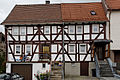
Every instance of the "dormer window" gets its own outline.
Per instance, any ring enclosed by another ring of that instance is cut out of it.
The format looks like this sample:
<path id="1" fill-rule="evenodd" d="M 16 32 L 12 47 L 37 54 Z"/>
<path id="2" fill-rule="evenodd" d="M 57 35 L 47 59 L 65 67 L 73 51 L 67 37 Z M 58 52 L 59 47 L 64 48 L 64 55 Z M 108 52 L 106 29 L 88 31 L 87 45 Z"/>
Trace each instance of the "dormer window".
<path id="1" fill-rule="evenodd" d="M 90 11 L 91 15 L 96 15 L 96 12 L 94 11 Z"/>

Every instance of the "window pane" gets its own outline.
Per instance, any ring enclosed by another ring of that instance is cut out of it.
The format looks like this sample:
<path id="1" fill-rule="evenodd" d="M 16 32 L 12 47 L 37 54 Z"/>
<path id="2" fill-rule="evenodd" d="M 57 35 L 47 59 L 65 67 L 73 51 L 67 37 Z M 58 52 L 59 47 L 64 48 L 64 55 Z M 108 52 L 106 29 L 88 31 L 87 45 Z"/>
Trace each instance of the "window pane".
<path id="1" fill-rule="evenodd" d="M 16 46 L 16 53 L 20 53 L 20 46 Z"/>
<path id="2" fill-rule="evenodd" d="M 50 27 L 48 26 L 44 26 L 44 32 L 45 34 L 49 34 L 50 32 Z"/>
<path id="3" fill-rule="evenodd" d="M 26 46 L 26 53 L 31 53 L 31 46 Z"/>
<path id="4" fill-rule="evenodd" d="M 80 45 L 80 53 L 85 53 L 86 51 L 86 45 Z"/>
<path id="5" fill-rule="evenodd" d="M 18 27 L 13 27 L 13 31 L 12 29 L 13 35 L 18 35 Z"/>
<path id="6" fill-rule="evenodd" d="M 21 27 L 20 29 L 20 33 L 21 35 L 25 35 L 26 33 L 26 28 L 25 27 Z"/>
<path id="7" fill-rule="evenodd" d="M 43 53 L 49 53 L 49 46 L 43 46 Z"/>
<path id="8" fill-rule="evenodd" d="M 74 34 L 75 32 L 75 26 L 69 26 L 69 32 L 70 34 Z"/>
<path id="9" fill-rule="evenodd" d="M 92 32 L 94 33 L 98 33 L 99 31 L 99 25 L 98 24 L 94 24 L 93 26 L 92 24 Z"/>
<path id="10" fill-rule="evenodd" d="M 81 25 L 77 25 L 77 32 L 78 34 L 82 34 L 83 32 L 83 26 Z"/>
<path id="11" fill-rule="evenodd" d="M 74 47 L 76 46 L 72 45 L 69 45 L 69 52 L 74 52 Z"/>
<path id="12" fill-rule="evenodd" d="M 46 68 L 46 64 L 43 63 L 42 66 L 42 68 Z"/>

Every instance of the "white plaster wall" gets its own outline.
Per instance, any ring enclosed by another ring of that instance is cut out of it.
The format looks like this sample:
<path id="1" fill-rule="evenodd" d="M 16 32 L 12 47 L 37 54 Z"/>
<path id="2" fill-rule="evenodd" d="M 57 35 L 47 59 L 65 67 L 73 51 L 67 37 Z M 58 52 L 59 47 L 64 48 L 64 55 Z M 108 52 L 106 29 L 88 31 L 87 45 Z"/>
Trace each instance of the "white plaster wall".
<path id="1" fill-rule="evenodd" d="M 110 19 L 111 25 L 111 32 L 110 30 L 111 34 L 111 40 L 113 40 L 113 43 L 111 43 L 111 49 L 114 50 L 119 50 L 120 48 L 120 34 L 119 36 L 120 32 L 120 11 L 112 11 L 111 16 L 111 21 Z"/>
<path id="2" fill-rule="evenodd" d="M 47 64 L 49 63 L 44 63 L 46 64 L 46 68 L 42 68 L 42 63 L 13 63 L 16 64 L 32 64 L 32 77 L 33 79 L 31 80 L 37 80 L 34 75 L 34 74 L 41 73 L 45 73 L 45 72 L 50 70 L 50 65 Z M 11 73 L 11 63 L 6 63 L 6 73 Z"/>
<path id="3" fill-rule="evenodd" d="M 65 63 L 65 75 L 68 76 L 80 76 L 80 63 Z"/>
<path id="4" fill-rule="evenodd" d="M 50 65 L 49 67 L 48 63 L 44 63 L 46 64 L 46 68 L 42 68 L 42 63 L 33 63 L 33 80 L 37 80 L 34 75 L 34 74 L 41 73 L 45 73 L 45 72 L 50 70 Z"/>
<path id="5" fill-rule="evenodd" d="M 6 63 L 6 73 L 11 73 L 11 63 Z"/>

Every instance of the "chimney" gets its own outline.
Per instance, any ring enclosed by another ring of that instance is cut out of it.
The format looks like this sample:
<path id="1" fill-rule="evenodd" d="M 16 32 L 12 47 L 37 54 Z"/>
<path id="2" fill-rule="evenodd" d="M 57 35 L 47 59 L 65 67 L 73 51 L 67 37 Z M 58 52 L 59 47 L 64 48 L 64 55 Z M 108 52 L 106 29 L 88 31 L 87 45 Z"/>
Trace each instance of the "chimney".
<path id="1" fill-rule="evenodd" d="M 46 0 L 46 4 L 50 4 L 50 0 Z"/>

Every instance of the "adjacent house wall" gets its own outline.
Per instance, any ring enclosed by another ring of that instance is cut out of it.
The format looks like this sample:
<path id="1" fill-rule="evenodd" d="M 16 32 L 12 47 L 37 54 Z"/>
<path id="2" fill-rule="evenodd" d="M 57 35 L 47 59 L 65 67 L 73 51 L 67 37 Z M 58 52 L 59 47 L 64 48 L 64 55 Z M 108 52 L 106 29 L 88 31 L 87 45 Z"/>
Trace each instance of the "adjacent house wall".
<path id="1" fill-rule="evenodd" d="M 111 14 L 110 24 L 111 28 L 110 30 L 111 36 L 111 40 L 113 40 L 113 43 L 111 43 L 111 50 L 120 50 L 120 35 L 119 37 L 120 29 L 120 11 L 112 11 Z"/>

